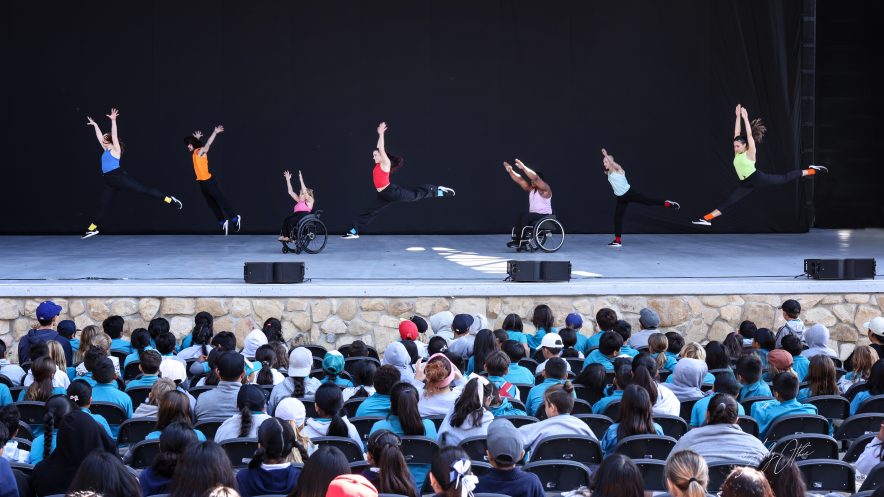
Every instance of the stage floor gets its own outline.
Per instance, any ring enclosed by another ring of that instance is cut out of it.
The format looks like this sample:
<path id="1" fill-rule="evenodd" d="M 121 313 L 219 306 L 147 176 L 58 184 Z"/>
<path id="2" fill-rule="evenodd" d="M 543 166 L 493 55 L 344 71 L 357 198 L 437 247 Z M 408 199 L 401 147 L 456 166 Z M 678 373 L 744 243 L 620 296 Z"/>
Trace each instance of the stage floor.
<path id="1" fill-rule="evenodd" d="M 326 249 L 318 255 L 283 254 L 275 236 L 104 236 L 83 240 L 73 236 L 9 236 L 0 238 L 0 296 L 84 296 L 313 295 L 320 296 L 523 295 L 739 293 L 783 293 L 884 292 L 884 280 L 828 282 L 793 279 L 803 271 L 803 258 L 874 258 L 884 262 L 884 230 L 870 230 L 816 230 L 802 234 L 665 235 L 627 235 L 623 248 L 609 248 L 610 235 L 571 235 L 558 253 L 518 253 L 505 247 L 506 235 L 435 236 L 364 236 L 356 241 L 330 237 Z M 520 284 L 503 283 L 508 259 L 570 260 L 573 268 L 571 283 Z M 245 285 L 242 280 L 243 261 L 305 261 L 309 283 L 301 285 Z"/>

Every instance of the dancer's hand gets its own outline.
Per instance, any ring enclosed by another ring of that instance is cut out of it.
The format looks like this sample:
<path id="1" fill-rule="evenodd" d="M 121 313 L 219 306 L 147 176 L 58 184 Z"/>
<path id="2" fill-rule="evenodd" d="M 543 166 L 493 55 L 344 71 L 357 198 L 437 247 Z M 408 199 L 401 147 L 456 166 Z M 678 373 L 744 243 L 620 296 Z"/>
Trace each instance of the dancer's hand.
<path id="1" fill-rule="evenodd" d="M 110 114 L 107 115 L 107 117 L 114 121 L 116 120 L 119 114 L 119 113 L 118 109 L 114 108 L 112 108 Z"/>
<path id="2" fill-rule="evenodd" d="M 388 128 L 385 122 L 381 122 L 378 126 L 377 129 L 377 134 L 382 135 L 386 132 Z"/>
<path id="3" fill-rule="evenodd" d="M 738 103 L 735 109 L 735 115 L 740 118 L 742 106 L 739 104 Z"/>
<path id="4" fill-rule="evenodd" d="M 87 125 L 92 126 L 98 126 L 97 124 L 91 117 L 87 116 Z"/>
<path id="5" fill-rule="evenodd" d="M 302 183 L 303 181 L 303 176 L 301 171 L 299 169 L 298 173 L 299 179 Z"/>
<path id="6" fill-rule="evenodd" d="M 523 162 L 518 159 L 515 159 L 515 162 L 516 166 L 523 170 L 527 168 L 526 167 Z"/>
<path id="7" fill-rule="evenodd" d="M 221 125 L 217 125 L 214 129 L 214 133 L 216 133 L 216 134 L 224 132 L 224 127 Z"/>
<path id="8" fill-rule="evenodd" d="M 740 109 L 740 114 L 742 118 L 747 119 L 748 119 L 748 113 L 746 108 L 742 107 Z"/>
<path id="9" fill-rule="evenodd" d="M 285 170 L 283 173 L 284 176 L 287 181 L 290 181 L 292 176 L 292 175 L 289 170 Z"/>
<path id="10" fill-rule="evenodd" d="M 197 130 L 191 135 L 193 136 L 198 140 L 202 138 L 203 134 L 202 131 Z"/>
<path id="11" fill-rule="evenodd" d="M 513 173 L 513 166 L 506 162 L 503 162 L 503 165 L 507 172 L 509 173 Z"/>

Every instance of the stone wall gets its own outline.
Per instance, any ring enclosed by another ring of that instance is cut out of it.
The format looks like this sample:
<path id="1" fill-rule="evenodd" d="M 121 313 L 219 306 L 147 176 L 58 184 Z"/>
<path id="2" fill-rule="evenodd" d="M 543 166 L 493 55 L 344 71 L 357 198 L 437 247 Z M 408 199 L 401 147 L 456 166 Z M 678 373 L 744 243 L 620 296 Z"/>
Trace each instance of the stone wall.
<path id="1" fill-rule="evenodd" d="M 518 313 L 526 322 L 526 331 L 533 331 L 528 319 L 534 307 L 540 304 L 550 305 L 560 326 L 568 312 L 580 312 L 585 318 L 585 330 L 594 330 L 594 315 L 599 308 L 610 307 L 637 329 L 639 310 L 644 307 L 654 308 L 661 315 L 661 329 L 679 331 L 690 341 L 721 340 L 744 320 L 752 320 L 760 327 L 778 328 L 784 321 L 778 307 L 786 298 L 797 298 L 802 304 L 802 317 L 808 324 L 819 323 L 826 325 L 831 331 L 831 346 L 845 359 L 857 344 L 868 343 L 861 325 L 883 312 L 884 294 L 845 294 L 788 296 L 772 295 L 638 296 L 430 298 L 131 298 L 64 298 L 52 299 L 64 308 L 62 319 L 74 319 L 79 329 L 91 324 L 97 324 L 110 315 L 122 315 L 127 323 L 126 334 L 159 316 L 167 317 L 176 336 L 181 337 L 190 331 L 195 313 L 205 310 L 215 316 L 215 331 L 234 331 L 242 347 L 243 336 L 270 316 L 282 319 L 285 338 L 295 343 L 317 343 L 337 347 L 360 339 L 382 351 L 388 343 L 398 338 L 398 321 L 416 314 L 425 317 L 445 309 L 456 313 L 483 313 L 496 328 L 508 313 Z M 18 342 L 19 337 L 36 325 L 34 317 L 37 305 L 46 298 L 0 298 L 0 337 L 7 345 Z M 10 347 L 10 358 L 16 357 L 15 347 Z"/>

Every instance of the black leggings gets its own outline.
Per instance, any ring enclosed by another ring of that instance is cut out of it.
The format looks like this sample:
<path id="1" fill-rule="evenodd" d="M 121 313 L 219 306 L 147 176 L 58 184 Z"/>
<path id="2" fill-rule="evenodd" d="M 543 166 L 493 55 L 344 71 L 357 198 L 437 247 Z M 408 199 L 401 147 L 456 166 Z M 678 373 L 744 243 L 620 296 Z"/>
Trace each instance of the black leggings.
<path id="1" fill-rule="evenodd" d="M 393 203 L 400 202 L 412 202 L 437 196 L 437 186 L 428 184 L 413 188 L 405 188 L 391 183 L 383 190 L 377 193 L 376 200 L 358 216 L 353 222 L 352 227 L 358 231 L 369 224 L 386 208 Z"/>
<path id="2" fill-rule="evenodd" d="M 524 227 L 534 225 L 536 221 L 546 216 L 550 216 L 552 214 L 544 214 L 532 212 L 521 212 L 516 220 L 515 229 L 513 235 L 513 240 L 521 240 L 521 235 L 524 230 Z"/>
<path id="3" fill-rule="evenodd" d="M 741 181 L 739 185 L 725 201 L 719 206 L 717 210 L 724 212 L 731 207 L 758 188 L 762 188 L 786 184 L 801 178 L 803 175 L 803 170 L 794 170 L 784 174 L 767 174 L 760 171 L 756 171 L 748 177 Z"/>
<path id="4" fill-rule="evenodd" d="M 236 217 L 236 212 L 221 191 L 219 186 L 214 177 L 207 180 L 198 180 L 197 182 L 206 201 L 219 223 L 223 223 L 226 220 Z"/>
<path id="5" fill-rule="evenodd" d="M 615 207 L 614 224 L 615 237 L 621 237 L 622 233 L 622 222 L 629 203 L 636 203 L 655 206 L 665 206 L 665 200 L 650 198 L 636 192 L 634 188 L 630 187 L 628 191 L 622 195 L 617 197 L 617 202 Z"/>
<path id="6" fill-rule="evenodd" d="M 98 226 L 106 214 L 108 208 L 119 191 L 124 190 L 142 194 L 159 199 L 164 200 L 166 195 L 156 189 L 148 187 L 129 177 L 126 172 L 118 168 L 102 175 L 105 181 L 105 187 L 101 194 L 99 210 L 94 222 Z"/>
<path id="7" fill-rule="evenodd" d="M 292 230 L 297 226 L 299 221 L 307 215 L 311 213 L 307 212 L 296 212 L 291 215 L 285 218 L 283 223 L 282 232 L 282 236 L 288 237 L 292 234 Z"/>

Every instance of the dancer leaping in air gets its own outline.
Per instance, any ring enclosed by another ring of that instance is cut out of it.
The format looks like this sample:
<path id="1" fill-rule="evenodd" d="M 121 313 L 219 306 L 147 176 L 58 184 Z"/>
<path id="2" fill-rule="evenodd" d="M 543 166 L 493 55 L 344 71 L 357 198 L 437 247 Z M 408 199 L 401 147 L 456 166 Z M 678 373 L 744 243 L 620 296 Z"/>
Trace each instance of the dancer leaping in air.
<path id="1" fill-rule="evenodd" d="M 623 218 L 629 203 L 638 203 L 646 205 L 661 206 L 668 208 L 680 209 L 680 204 L 674 201 L 649 198 L 636 191 L 627 181 L 625 171 L 603 147 L 602 151 L 604 169 L 617 200 L 614 217 L 614 229 L 615 239 L 607 245 L 614 247 L 621 247 L 622 226 Z"/>
<path id="2" fill-rule="evenodd" d="M 101 157 L 102 170 L 105 186 L 100 198 L 100 204 L 99 211 L 93 222 L 89 225 L 82 239 L 88 238 L 99 234 L 99 228 L 110 205 L 120 190 L 125 190 L 150 196 L 161 200 L 167 204 L 173 205 L 180 209 L 184 206 L 175 196 L 166 195 L 155 189 L 143 185 L 130 177 L 120 166 L 120 161 L 123 149 L 118 137 L 117 119 L 120 113 L 114 107 L 108 117 L 111 121 L 111 133 L 103 134 L 99 126 L 91 117 L 87 117 L 87 124 L 93 127 L 98 141 L 104 151 Z"/>
<path id="3" fill-rule="evenodd" d="M 736 116 L 733 145 L 735 156 L 733 160 L 733 164 L 740 182 L 737 188 L 724 203 L 714 210 L 692 223 L 698 225 L 710 226 L 712 220 L 722 215 L 722 211 L 725 211 L 758 188 L 787 184 L 804 176 L 812 176 L 820 172 L 829 172 L 825 166 L 811 165 L 807 169 L 791 171 L 785 174 L 769 174 L 756 170 L 756 142 L 761 143 L 767 128 L 760 119 L 749 120 L 747 109 L 737 104 L 735 111 Z M 746 134 L 742 134 L 741 123 L 745 126 Z"/>
<path id="4" fill-rule="evenodd" d="M 385 148 L 385 134 L 388 129 L 386 123 L 382 122 L 377 127 L 378 138 L 377 146 L 371 155 L 375 164 L 372 175 L 374 186 L 377 192 L 376 201 L 354 220 L 351 229 L 341 237 L 347 239 L 354 239 L 359 238 L 359 231 L 373 221 L 379 213 L 390 205 L 397 202 L 412 202 L 424 199 L 437 197 L 454 196 L 456 191 L 448 187 L 428 184 L 413 188 L 402 187 L 391 182 L 390 175 L 402 166 L 404 161 L 401 157 L 389 155 Z"/>
<path id="5" fill-rule="evenodd" d="M 199 131 L 194 132 L 191 136 L 187 136 L 184 140 L 187 149 L 191 153 L 196 180 L 207 203 L 218 221 L 220 228 L 226 237 L 228 233 L 230 221 L 234 223 L 237 233 L 241 228 L 241 217 L 231 205 L 223 194 L 214 176 L 209 172 L 207 155 L 218 134 L 224 132 L 224 127 L 218 124 L 214 129 L 204 145 L 201 140 L 203 133 Z"/>

